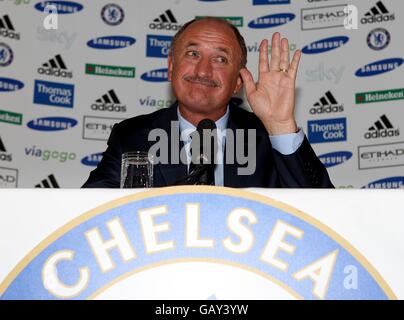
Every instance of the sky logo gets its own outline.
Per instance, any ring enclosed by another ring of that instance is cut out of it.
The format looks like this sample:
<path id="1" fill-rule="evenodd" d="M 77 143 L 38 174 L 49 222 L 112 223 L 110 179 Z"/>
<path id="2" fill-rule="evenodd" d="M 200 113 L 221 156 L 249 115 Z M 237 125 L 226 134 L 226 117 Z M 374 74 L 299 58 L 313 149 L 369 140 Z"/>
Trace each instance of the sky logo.
<path id="1" fill-rule="evenodd" d="M 337 37 L 332 37 L 319 40 L 311 43 L 303 48 L 302 47 L 302 52 L 305 54 L 317 54 L 333 50 L 338 48 L 342 46 L 348 42 L 349 38 L 345 36 L 335 36 Z"/>
<path id="2" fill-rule="evenodd" d="M 145 81 L 154 82 L 167 82 L 168 80 L 168 70 L 167 68 L 163 68 L 161 69 L 157 69 L 146 72 L 145 73 L 141 75 L 141 79 Z"/>
<path id="3" fill-rule="evenodd" d="M 343 163 L 347 161 L 351 158 L 353 154 L 351 152 L 345 151 L 341 151 L 337 152 L 333 152 L 321 155 L 319 157 L 320 160 L 324 165 L 327 168 L 342 164 Z"/>
<path id="4" fill-rule="evenodd" d="M 168 57 L 169 48 L 170 48 L 173 36 L 151 35 L 147 35 L 147 47 L 146 56 L 149 57 L 165 58 Z"/>
<path id="5" fill-rule="evenodd" d="M 99 152 L 101 153 L 95 153 L 87 156 L 82 159 L 81 162 L 84 165 L 88 166 L 92 166 L 96 167 L 100 162 L 103 156 L 103 152 Z"/>
<path id="6" fill-rule="evenodd" d="M 23 88 L 24 87 L 24 83 L 20 81 L 14 79 L 8 78 L 4 78 L 0 77 L 0 92 L 7 92 L 19 90 Z"/>
<path id="7" fill-rule="evenodd" d="M 366 77 L 373 76 L 381 74 L 392 71 L 396 69 L 402 65 L 404 61 L 402 58 L 390 58 L 392 59 L 387 59 L 374 62 L 366 65 L 362 67 L 355 72 L 356 77 Z"/>
<path id="8" fill-rule="evenodd" d="M 272 5 L 289 4 L 292 2 L 289 0 L 253 0 L 253 5 Z"/>
<path id="9" fill-rule="evenodd" d="M 308 121 L 308 138 L 311 143 L 323 143 L 328 142 L 347 141 L 347 133 L 346 118 L 337 118 L 333 119 L 318 120 Z"/>
<path id="10" fill-rule="evenodd" d="M 77 120 L 71 118 L 61 117 L 45 117 L 43 118 L 39 118 L 32 120 L 31 121 L 27 123 L 28 128 L 35 130 L 42 131 L 57 131 L 66 130 L 71 128 L 77 125 Z"/>
<path id="11" fill-rule="evenodd" d="M 87 46 L 88 46 L 95 49 L 102 49 L 106 50 L 111 49 L 119 49 L 128 47 L 132 45 L 136 42 L 136 39 L 132 37 L 124 36 L 103 36 L 105 37 L 100 37 L 90 40 L 87 42 Z"/>
<path id="12" fill-rule="evenodd" d="M 362 188 L 367 189 L 395 189 L 404 188 L 404 177 L 402 176 L 394 176 L 396 177 L 392 177 L 386 178 L 371 182 L 368 184 L 362 187 Z"/>
<path id="13" fill-rule="evenodd" d="M 295 19 L 295 15 L 291 13 L 279 13 L 281 14 L 276 14 L 264 16 L 255 19 L 251 21 L 248 25 L 249 28 L 258 29 L 275 27 L 283 25 Z"/>
<path id="14" fill-rule="evenodd" d="M 43 1 L 36 4 L 35 7 L 38 11 L 44 12 L 46 7 L 50 5 L 55 6 L 58 14 L 72 14 L 81 11 L 84 7 L 80 4 L 75 2 L 65 1 Z"/>
<path id="15" fill-rule="evenodd" d="M 48 105 L 60 107 L 73 108 L 74 100 L 74 85 L 39 80 L 35 80 L 34 89 L 34 103 L 37 104 Z"/>

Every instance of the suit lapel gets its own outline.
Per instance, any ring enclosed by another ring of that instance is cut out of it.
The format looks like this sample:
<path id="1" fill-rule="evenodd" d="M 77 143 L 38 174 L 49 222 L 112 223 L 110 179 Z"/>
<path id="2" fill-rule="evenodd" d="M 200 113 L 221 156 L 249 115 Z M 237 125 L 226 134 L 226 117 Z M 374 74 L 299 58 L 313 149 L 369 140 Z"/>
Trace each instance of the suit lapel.
<path id="1" fill-rule="evenodd" d="M 177 108 L 178 104 L 174 103 L 173 105 L 169 107 L 165 113 L 160 117 L 155 120 L 152 124 L 152 128 L 157 129 L 161 129 L 168 134 L 168 164 L 158 164 L 154 166 L 155 170 L 160 172 L 163 179 L 163 186 L 169 186 L 173 185 L 187 174 L 187 165 L 180 162 L 171 164 L 172 156 L 172 152 L 175 152 L 179 154 L 179 152 L 183 147 L 183 143 L 180 139 L 179 132 L 172 132 L 171 122 L 176 121 L 178 126 L 178 121 Z M 149 148 L 156 142 L 149 142 Z M 172 141 L 172 134 L 175 141 Z M 178 128 L 174 126 L 173 129 Z"/>
<path id="2" fill-rule="evenodd" d="M 238 175 L 238 168 L 244 166 L 238 164 L 238 160 L 236 156 L 237 152 L 237 144 L 234 148 L 234 162 L 232 163 L 226 164 L 226 154 L 227 148 L 225 148 L 224 159 L 224 186 L 233 187 L 248 187 L 250 178 L 252 176 L 242 176 Z M 247 137 L 248 129 L 256 129 L 258 128 L 249 127 L 244 118 L 237 111 L 238 106 L 230 104 L 230 112 L 227 127 L 229 129 L 233 132 L 234 140 L 235 145 L 236 143 L 236 129 L 241 129 L 245 130 L 244 134 L 243 153 L 244 155 L 247 154 L 248 148 L 248 141 Z M 256 147 L 258 147 L 262 136 L 258 130 L 256 132 Z M 256 160 L 258 164 L 258 159 L 256 159 Z"/>

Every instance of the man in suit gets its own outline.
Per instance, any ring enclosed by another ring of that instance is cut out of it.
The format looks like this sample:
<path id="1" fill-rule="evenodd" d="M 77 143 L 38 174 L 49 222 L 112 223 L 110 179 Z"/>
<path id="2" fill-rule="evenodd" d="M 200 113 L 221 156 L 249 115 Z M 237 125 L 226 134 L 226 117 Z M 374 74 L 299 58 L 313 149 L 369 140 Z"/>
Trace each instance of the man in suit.
<path id="1" fill-rule="evenodd" d="M 302 129 L 297 127 L 294 116 L 295 100 L 295 82 L 301 53 L 298 49 L 290 62 L 288 39 L 282 39 L 279 33 L 273 34 L 271 58 L 268 62 L 268 40 L 263 40 L 260 45 L 258 82 L 255 82 L 251 73 L 246 67 L 247 52 L 244 40 L 237 29 L 224 20 L 216 18 L 206 18 L 188 22 L 174 37 L 168 60 L 168 75 L 177 102 L 169 108 L 125 120 L 114 126 L 101 162 L 91 173 L 83 187 L 120 187 L 120 167 L 122 154 L 129 151 L 149 151 L 156 142 L 150 140 L 150 133 L 155 129 L 162 129 L 170 138 L 176 127 L 180 133 L 179 151 L 173 144 L 173 139 L 168 139 L 168 159 L 172 159 L 172 153 L 184 152 L 187 163 L 179 162 L 158 163 L 154 165 L 154 187 L 175 185 L 188 174 L 191 158 L 189 151 L 191 142 L 189 132 L 194 130 L 202 119 L 211 119 L 222 132 L 229 132 L 254 130 L 254 171 L 247 175 L 240 175 L 240 169 L 246 166 L 235 157 L 234 162 L 226 163 L 226 134 L 218 136 L 217 157 L 222 160 L 214 168 L 213 184 L 231 187 L 286 187 L 329 188 L 333 187 L 326 170 L 315 154 L 305 136 Z M 246 111 L 231 103 L 231 97 L 239 91 L 244 84 L 246 95 L 253 112 Z M 246 152 L 252 146 L 247 134 L 242 146 Z"/>

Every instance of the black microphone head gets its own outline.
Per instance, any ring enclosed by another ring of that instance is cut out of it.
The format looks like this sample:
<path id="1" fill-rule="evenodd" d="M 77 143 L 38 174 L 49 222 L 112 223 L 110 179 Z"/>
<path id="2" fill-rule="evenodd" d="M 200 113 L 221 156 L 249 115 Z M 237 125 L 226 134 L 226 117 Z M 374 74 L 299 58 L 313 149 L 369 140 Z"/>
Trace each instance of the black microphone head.
<path id="1" fill-rule="evenodd" d="M 207 118 L 200 121 L 197 126 L 197 131 L 201 134 L 202 134 L 204 129 L 207 129 L 212 130 L 216 129 L 216 125 L 214 121 L 210 119 Z"/>
<path id="2" fill-rule="evenodd" d="M 214 121 L 210 119 L 203 119 L 198 123 L 197 128 L 192 138 L 192 142 L 191 146 L 192 152 L 192 162 L 195 164 L 204 164 L 215 165 L 215 161 L 217 150 L 217 129 L 216 125 Z"/>

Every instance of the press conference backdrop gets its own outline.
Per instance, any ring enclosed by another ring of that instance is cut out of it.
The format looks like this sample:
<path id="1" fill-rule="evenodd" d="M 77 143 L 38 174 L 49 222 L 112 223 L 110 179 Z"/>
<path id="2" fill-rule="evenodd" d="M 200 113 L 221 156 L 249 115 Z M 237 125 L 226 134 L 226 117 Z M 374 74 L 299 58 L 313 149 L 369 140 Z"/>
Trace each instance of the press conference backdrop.
<path id="1" fill-rule="evenodd" d="M 404 43 L 400 41 L 403 24 L 404 1 L 394 0 L 375 1 L 307 0 L 175 0 L 79 1 L 0 0 L 0 187 L 31 187 L 73 188 L 81 186 L 90 172 L 100 160 L 113 124 L 127 118 L 165 108 L 173 102 L 167 77 L 166 57 L 172 37 L 182 24 L 196 17 L 207 15 L 225 17 L 240 29 L 246 40 L 248 51 L 248 67 L 257 76 L 258 49 L 261 38 L 269 38 L 276 31 L 289 38 L 291 55 L 298 48 L 302 48 L 303 53 L 297 81 L 298 93 L 296 108 L 297 122 L 304 130 L 318 155 L 328 168 L 332 180 L 337 187 L 397 188 L 404 186 L 404 138 L 402 133 L 404 122 Z M 44 12 L 50 3 L 58 10 L 57 29 L 46 29 L 56 20 Z M 348 17 L 351 24 L 348 29 L 343 26 L 347 15 L 343 8 L 348 4 L 357 6 Z M 246 98 L 242 95 L 234 101 L 247 106 Z"/>

